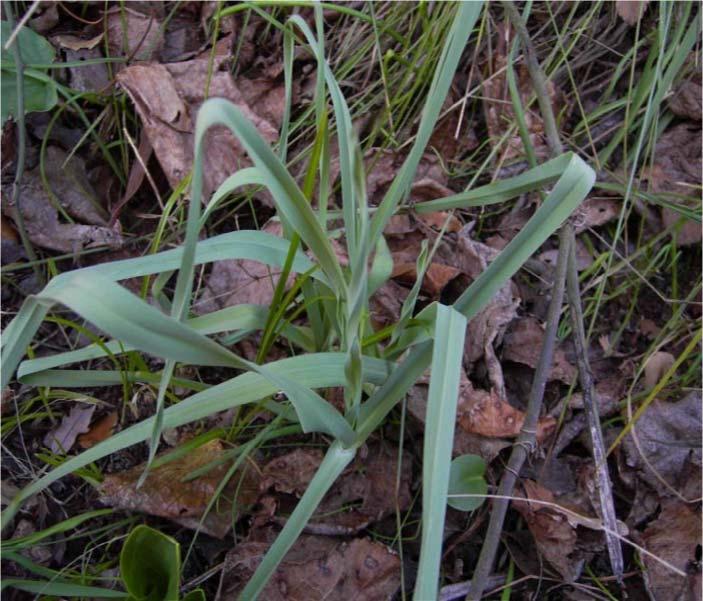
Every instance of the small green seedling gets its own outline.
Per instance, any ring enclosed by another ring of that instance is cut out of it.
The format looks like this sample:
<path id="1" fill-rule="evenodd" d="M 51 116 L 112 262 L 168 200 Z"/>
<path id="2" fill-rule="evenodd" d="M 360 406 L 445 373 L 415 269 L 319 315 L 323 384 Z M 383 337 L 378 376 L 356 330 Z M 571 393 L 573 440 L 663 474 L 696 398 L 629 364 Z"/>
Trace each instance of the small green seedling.
<path id="1" fill-rule="evenodd" d="M 22 107 L 18 107 L 20 98 L 17 83 L 17 67 L 14 48 L 5 49 L 5 44 L 11 35 L 12 30 L 8 21 L 0 21 L 0 56 L 2 63 L 0 82 L 1 88 L 0 114 L 3 125 L 9 116 L 16 118 L 22 108 L 24 113 L 49 111 L 58 103 L 57 85 L 48 74 L 48 68 L 36 67 L 23 69 L 23 90 Z M 22 27 L 12 44 L 18 47 L 23 65 L 48 65 L 54 61 L 54 50 L 47 40 L 27 27 Z"/>
<path id="2" fill-rule="evenodd" d="M 131 531 L 122 549 L 120 556 L 120 572 L 131 601 L 178 601 L 181 564 L 179 542 L 159 531 L 141 524 Z M 199 588 L 184 596 L 182 601 L 205 601 L 204 593 Z"/>
<path id="3" fill-rule="evenodd" d="M 485 497 L 479 495 L 486 495 L 488 487 L 484 478 L 486 463 L 482 457 L 471 454 L 467 454 L 455 458 L 451 463 L 447 504 L 454 509 L 467 512 L 477 509 L 484 501 Z M 473 495 L 463 497 L 460 495 Z"/>

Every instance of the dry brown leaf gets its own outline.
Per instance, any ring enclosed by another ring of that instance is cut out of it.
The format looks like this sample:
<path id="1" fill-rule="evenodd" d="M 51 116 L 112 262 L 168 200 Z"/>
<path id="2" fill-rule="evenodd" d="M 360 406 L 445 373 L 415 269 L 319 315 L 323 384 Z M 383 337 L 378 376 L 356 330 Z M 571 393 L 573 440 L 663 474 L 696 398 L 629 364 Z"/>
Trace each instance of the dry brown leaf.
<path id="1" fill-rule="evenodd" d="M 461 224 L 452 214 L 445 212 L 435 212 L 427 214 L 411 215 L 397 215 L 392 217 L 384 232 L 392 255 L 394 265 L 392 277 L 409 286 L 413 285 L 417 278 L 417 259 L 421 251 L 422 243 L 427 240 L 432 244 L 446 221 L 447 225 L 446 232 L 458 232 L 461 228 Z M 439 251 L 427 268 L 422 283 L 422 290 L 433 298 L 437 298 L 448 283 L 460 274 L 460 270 L 446 263 L 444 253 Z"/>
<path id="2" fill-rule="evenodd" d="M 615 8 L 617 13 L 624 21 L 630 25 L 635 25 L 637 22 L 643 15 L 647 7 L 649 0 L 615 0 Z"/>
<path id="3" fill-rule="evenodd" d="M 350 542 L 340 542 L 335 538 L 303 535 L 296 542 L 284 558 L 275 574 L 263 590 L 260 597 L 269 601 L 328 601 L 352 599 L 356 601 L 388 601 L 400 586 L 400 561 L 398 556 L 386 546 L 368 539 L 355 539 Z M 227 601 L 239 598 L 245 584 L 251 577 L 269 546 L 269 543 L 247 542 L 236 546 L 226 557 L 218 597 L 219 601 Z"/>
<path id="4" fill-rule="evenodd" d="M 652 599 L 656 601 L 678 601 L 682 599 L 701 599 L 701 587 L 700 568 L 689 569 L 697 563 L 696 549 L 701 547 L 701 514 L 695 508 L 680 501 L 672 501 L 664 502 L 660 516 L 647 527 L 642 537 L 644 547 L 657 557 L 685 572 L 690 572 L 690 576 L 685 578 L 677 574 L 648 555 L 641 555 L 645 566 L 644 577 L 645 583 Z"/>
<path id="5" fill-rule="evenodd" d="M 560 574 L 567 582 L 573 582 L 580 574 L 582 567 L 582 562 L 575 562 L 569 557 L 576 549 L 577 538 L 576 529 L 572 526 L 564 513 L 544 505 L 529 502 L 533 500 L 551 503 L 555 502 L 554 495 L 547 489 L 532 480 L 523 480 L 525 501 L 513 501 L 513 507 L 523 516 L 534 539 L 539 551 Z"/>
<path id="6" fill-rule="evenodd" d="M 461 106 L 456 101 L 450 91 L 441 110 L 442 115 L 454 105 L 453 109 L 437 122 L 427 146 L 432 149 L 446 161 L 456 160 L 464 153 L 478 147 L 479 143 L 476 133 L 466 119 L 466 113 L 459 128 L 459 119 L 462 114 Z"/>
<path id="7" fill-rule="evenodd" d="M 621 202 L 613 198 L 607 197 L 592 197 L 586 199 L 579 208 L 576 215 L 576 231 L 577 233 L 585 230 L 590 227 L 598 227 L 615 219 L 619 216 L 621 207 Z"/>
<path id="8" fill-rule="evenodd" d="M 151 63 L 130 66 L 118 74 L 117 80 L 127 92 L 134 103 L 159 162 L 171 186 L 175 187 L 192 168 L 194 139 L 193 132 L 197 112 L 205 99 L 205 91 L 208 81 L 208 59 L 196 59 L 188 61 L 163 65 Z M 209 97 L 220 97 L 232 101 L 248 119 L 253 122 L 264 139 L 272 145 L 279 136 L 275 124 L 267 120 L 272 114 L 283 115 L 283 104 L 262 101 L 263 90 L 259 91 L 256 105 L 250 106 L 241 90 L 251 85 L 248 79 L 241 78 L 235 82 L 225 61 L 216 58 L 209 84 Z M 239 169 L 251 165 L 241 145 L 225 127 L 213 127 L 206 134 L 204 144 L 204 202 L 226 178 Z M 268 91 L 272 96 L 280 99 L 279 86 Z M 259 110 L 265 111 L 263 117 Z"/>
<path id="9" fill-rule="evenodd" d="M 668 100 L 668 106 L 672 112 L 681 117 L 689 118 L 694 121 L 701 121 L 703 110 L 703 84 L 700 70 L 696 69 L 690 79 L 687 79 L 679 83 Z"/>
<path id="10" fill-rule="evenodd" d="M 404 287 L 391 279 L 378 289 L 370 299 L 370 316 L 376 329 L 380 329 L 398 321 L 401 312 L 402 306 L 409 293 L 408 288 Z"/>
<path id="11" fill-rule="evenodd" d="M 226 260 L 215 262 L 203 290 L 201 297 L 193 307 L 196 313 L 205 314 L 223 308 L 240 304 L 270 305 L 281 272 L 257 261 L 245 260 Z M 281 223 L 270 221 L 261 230 L 274 235 L 280 236 L 282 232 Z M 288 285 L 292 283 L 295 275 L 291 274 Z"/>
<path id="12" fill-rule="evenodd" d="M 118 421 L 118 414 L 116 411 L 108 414 L 92 425 L 87 432 L 78 436 L 78 443 L 81 448 L 89 448 L 111 436 L 112 432 Z"/>
<path id="13" fill-rule="evenodd" d="M 76 441 L 77 436 L 88 431 L 90 426 L 90 422 L 96 406 L 92 404 L 87 406 L 77 405 L 72 408 L 68 415 L 64 416 L 59 426 L 49 432 L 45 437 L 43 443 L 47 447 L 54 453 L 66 453 L 71 450 Z"/>
<path id="14" fill-rule="evenodd" d="M 702 147 L 700 124 L 681 123 L 667 129 L 659 138 L 655 146 L 653 166 L 642 169 L 641 177 L 648 180 L 651 188 L 654 192 L 667 195 L 700 196 L 695 190 L 701 186 L 701 173 L 703 168 Z M 701 224 L 693 220 L 685 220 L 676 237 L 678 246 L 701 243 Z M 662 211 L 662 218 L 665 226 L 670 227 L 680 220 L 681 216 L 677 211 L 664 207 Z M 692 206 L 700 206 L 700 198 L 698 198 Z"/>
<path id="15" fill-rule="evenodd" d="M 50 38 L 53 43 L 61 47 L 61 48 L 75 51 L 87 49 L 88 50 L 95 48 L 103 39 L 105 33 L 101 33 L 87 40 L 71 34 L 61 34 L 53 36 Z"/>
<path id="16" fill-rule="evenodd" d="M 81 223 L 68 224 L 60 222 L 58 212 L 42 183 L 39 167 L 25 174 L 21 184 L 22 212 L 27 233 L 31 241 L 38 246 L 62 252 L 77 252 L 84 248 L 103 246 L 119 248 L 123 242 L 118 225 L 115 229 L 107 227 L 106 213 L 86 175 L 83 161 L 74 155 L 64 167 L 67 156 L 59 147 L 50 146 L 47 150 L 46 175 L 53 194 L 66 212 Z M 3 212 L 17 221 L 16 209 L 9 200 L 3 203 Z"/>
<path id="17" fill-rule="evenodd" d="M 126 6 L 111 8 L 106 14 L 107 27 L 105 31 L 111 56 L 118 56 L 131 57 L 136 60 L 145 61 L 157 58 L 163 46 L 164 41 L 160 19 L 153 15 L 146 15 Z"/>
<path id="18" fill-rule="evenodd" d="M 673 355 L 667 352 L 658 351 L 652 354 L 648 359 L 644 367 L 645 379 L 645 386 L 648 391 L 656 386 L 665 373 L 673 366 L 675 359 Z"/>
<path id="19" fill-rule="evenodd" d="M 482 457 L 489 463 L 505 448 L 511 445 L 508 441 L 483 436 L 469 432 L 460 427 L 455 430 L 452 454 L 456 456 L 466 454 L 476 454 Z M 424 378 L 411 388 L 407 397 L 407 404 L 408 412 L 423 425 L 425 424 L 428 393 L 428 379 Z M 474 389 L 464 370 L 462 370 L 460 382 L 459 403 L 457 410 L 457 421 L 462 412 L 462 399 L 467 399 Z"/>
<path id="20" fill-rule="evenodd" d="M 57 4 L 53 2 L 40 2 L 38 10 L 33 14 L 38 15 L 29 20 L 29 26 L 35 31 L 40 34 L 45 34 L 56 26 L 59 22 L 59 18 Z"/>
<path id="21" fill-rule="evenodd" d="M 433 262 L 427 267 L 422 284 L 422 290 L 433 298 L 438 298 L 441 292 L 448 283 L 460 274 L 459 270 L 453 267 Z M 410 262 L 404 262 L 407 258 L 404 253 L 393 254 L 394 264 L 392 277 L 410 286 L 414 283 L 417 278 L 416 263 Z"/>
<path id="22" fill-rule="evenodd" d="M 120 509 L 138 511 L 172 520 L 186 527 L 195 529 L 228 468 L 226 463 L 213 468 L 203 476 L 187 481 L 183 481 L 191 472 L 222 456 L 223 446 L 219 440 L 213 440 L 189 452 L 182 457 L 152 469 L 141 487 L 135 487 L 144 469 L 144 464 L 123 472 L 108 475 L 100 486 L 100 499 L 103 504 Z M 258 477 L 252 475 L 252 469 L 247 465 L 243 476 L 240 470 L 231 478 L 221 498 L 204 520 L 202 531 L 221 538 L 228 532 L 233 520 L 231 499 L 236 499 L 236 509 L 253 505 L 258 497 Z"/>
<path id="23" fill-rule="evenodd" d="M 544 329 L 534 317 L 526 317 L 513 322 L 504 336 L 502 351 L 502 359 L 526 365 L 535 369 L 538 363 L 544 338 Z M 558 347 L 555 351 L 552 365 L 549 375 L 549 380 L 558 380 L 570 385 L 576 376 L 576 369 L 568 360 L 563 348 Z"/>
<path id="24" fill-rule="evenodd" d="M 662 482 L 661 478 L 677 491 L 682 482 L 687 461 L 694 461 L 699 467 L 702 459 L 701 442 L 701 392 L 692 392 L 678 402 L 666 402 L 655 399 L 647 408 L 635 424 L 634 428 L 639 444 L 639 449 L 631 434 L 623 439 L 622 448 L 626 466 L 636 471 L 639 477 L 663 496 L 673 494 Z"/>
<path id="25" fill-rule="evenodd" d="M 515 408 L 499 396 L 494 390 L 488 391 L 477 389 L 470 385 L 461 388 L 458 409 L 458 423 L 463 430 L 470 433 L 488 437 L 507 438 L 513 438 L 519 434 L 525 419 L 525 413 Z M 554 431 L 556 420 L 550 416 L 545 416 L 539 420 L 537 430 L 537 441 L 541 442 Z"/>
<path id="26" fill-rule="evenodd" d="M 340 534 L 352 534 L 394 512 L 397 505 L 402 510 L 410 505 L 411 458 L 408 453 L 403 454 L 401 470 L 400 486 L 396 499 L 396 486 L 395 477 L 398 467 L 398 454 L 396 449 L 387 444 L 372 444 L 365 453 L 360 453 L 351 465 L 346 469 L 320 504 L 307 527 L 315 531 Z M 300 496 L 308 486 L 322 459 L 322 454 L 317 450 L 300 449 L 271 460 L 263 469 L 262 491 L 271 490 Z M 395 474 L 389 479 L 388 474 Z"/>

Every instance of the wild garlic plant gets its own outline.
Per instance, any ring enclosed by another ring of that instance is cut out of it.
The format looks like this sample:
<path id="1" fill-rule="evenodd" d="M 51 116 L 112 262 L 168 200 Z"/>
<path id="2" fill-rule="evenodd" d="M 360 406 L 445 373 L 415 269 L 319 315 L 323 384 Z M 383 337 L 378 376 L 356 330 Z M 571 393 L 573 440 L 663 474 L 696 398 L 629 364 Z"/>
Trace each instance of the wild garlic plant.
<path id="1" fill-rule="evenodd" d="M 411 150 L 381 203 L 372 212 L 367 205 L 364 168 L 346 101 L 325 58 L 321 6 L 315 8 L 316 33 L 297 15 L 286 23 L 284 58 L 287 103 L 277 155 L 235 105 L 223 99 L 208 99 L 197 116 L 195 156 L 185 240 L 181 247 L 156 254 L 81 269 L 58 275 L 38 295 L 28 297 L 2 337 L 3 388 L 15 374 L 20 383 L 38 386 L 85 387 L 116 386 L 126 381 L 158 384 L 157 413 L 65 461 L 23 489 L 2 514 L 3 527 L 11 520 L 25 500 L 64 476 L 131 445 L 150 440 L 150 459 L 154 457 L 162 430 L 187 424 L 224 410 L 260 402 L 308 432 L 323 433 L 333 441 L 311 483 L 241 595 L 248 601 L 257 597 L 326 494 L 359 449 L 428 368 L 432 368 L 424 440 L 422 550 L 415 596 L 423 600 L 436 598 L 465 324 L 485 306 L 496 292 L 572 213 L 594 185 L 594 170 L 570 152 L 517 176 L 412 207 L 418 213 L 482 206 L 503 202 L 530 191 L 554 185 L 529 222 L 451 307 L 435 303 L 413 316 L 418 287 L 414 288 L 386 339 L 370 343 L 369 298 L 391 277 L 392 261 L 382 233 L 387 223 L 404 206 L 419 163 L 432 132 L 469 37 L 482 9 L 481 2 L 460 2 L 445 41 Z M 196 317 L 190 316 L 195 266 L 226 259 L 256 260 L 282 272 L 270 307 L 239 305 Z M 298 31 L 313 51 L 318 62 L 315 108 L 318 130 L 302 190 L 286 168 L 292 82 L 292 52 Z M 208 217 L 232 191 L 251 184 L 265 187 L 272 195 L 283 230 L 283 238 L 259 231 L 234 231 L 199 241 L 199 234 Z M 69 352 L 21 361 L 44 319 L 55 304 L 67 307 L 113 338 Z M 254 166 L 237 171 L 220 186 L 201 213 L 205 132 L 215 124 L 228 127 L 245 148 Z M 165 409 L 164 402 L 177 364 L 237 368 L 242 374 L 199 391 Z M 343 228 L 349 260 L 344 268 L 331 246 L 329 199 L 330 127 L 333 116 L 339 153 Z M 56 369 L 64 365 L 138 351 L 165 359 L 161 373 L 128 370 Z M 256 362 L 245 360 L 210 335 L 233 331 L 260 332 L 262 349 Z M 139 276 L 156 276 L 152 290 L 164 311 L 126 290 L 118 281 Z M 288 358 L 264 363 L 267 351 L 278 336 L 301 352 Z M 344 387 L 345 411 L 340 412 L 315 391 L 329 387 Z M 162 287 L 176 270 L 178 274 L 173 298 L 167 298 Z M 303 308 L 294 323 L 285 313 L 292 302 Z M 418 281 L 422 278 L 427 261 L 424 252 L 418 261 Z M 319 182 L 317 209 L 311 204 L 316 178 Z M 299 274 L 290 290 L 284 289 L 290 272 Z M 273 394 L 283 390 L 288 401 L 275 400 Z"/>

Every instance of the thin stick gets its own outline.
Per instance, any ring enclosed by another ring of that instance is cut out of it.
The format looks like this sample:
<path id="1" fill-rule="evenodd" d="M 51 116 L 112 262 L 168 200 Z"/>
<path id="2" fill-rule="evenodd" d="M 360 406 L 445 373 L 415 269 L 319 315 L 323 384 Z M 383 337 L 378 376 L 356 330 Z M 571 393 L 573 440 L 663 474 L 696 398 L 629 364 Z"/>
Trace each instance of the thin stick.
<path id="1" fill-rule="evenodd" d="M 576 262 L 575 241 L 573 228 L 567 228 L 570 239 L 569 266 L 567 273 L 567 295 L 570 307 L 571 318 L 578 365 L 579 378 L 582 390 L 584 409 L 587 419 L 592 446 L 600 505 L 603 520 L 608 529 L 604 530 L 612 569 L 619 584 L 623 582 L 624 562 L 620 542 L 611 532 L 617 523 L 607 462 L 607 454 L 604 444 L 597 405 L 594 401 L 593 394 L 594 390 L 587 349 Z"/>
<path id="2" fill-rule="evenodd" d="M 498 492 L 492 507 L 490 520 L 472 580 L 471 587 L 466 599 L 470 601 L 481 599 L 483 592 L 489 585 L 489 576 L 492 569 L 508 507 L 518 475 L 528 455 L 535 447 L 536 431 L 546 384 L 553 360 L 558 325 L 563 302 L 570 241 L 568 234 L 568 227 L 563 227 L 561 231 L 554 286 L 550 302 L 543 344 L 531 388 L 524 423 L 513 449 L 499 485 Z"/>
<path id="3" fill-rule="evenodd" d="M 586 416 L 588 420 L 597 475 L 599 497 L 602 516 L 606 526 L 611 530 L 616 530 L 617 524 L 601 428 L 597 409 L 593 396 L 593 385 L 588 356 L 575 255 L 575 237 L 571 223 L 564 226 L 570 242 L 567 274 L 569 303 L 571 307 L 571 317 L 577 355 L 579 378 L 582 389 Z M 544 124 L 544 128 L 551 154 L 555 156 L 562 154 L 563 150 L 554 114 L 547 90 L 545 75 L 537 59 L 536 53 L 524 21 L 513 3 L 504 1 L 503 6 L 524 46 L 527 65 L 535 90 Z M 618 540 L 606 532 L 606 538 L 611 565 L 617 581 L 621 584 L 624 570 L 624 563 L 621 546 Z"/>

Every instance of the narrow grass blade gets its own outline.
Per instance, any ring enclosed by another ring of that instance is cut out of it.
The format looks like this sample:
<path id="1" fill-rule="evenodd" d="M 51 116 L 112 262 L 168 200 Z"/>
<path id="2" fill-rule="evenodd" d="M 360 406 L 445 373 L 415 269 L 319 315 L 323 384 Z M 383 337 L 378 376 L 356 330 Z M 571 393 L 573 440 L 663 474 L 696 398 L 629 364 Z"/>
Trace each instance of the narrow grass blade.
<path id="1" fill-rule="evenodd" d="M 423 458 L 423 494 L 421 551 L 414 597 L 419 601 L 429 601 L 437 598 L 440 565 L 453 441 L 466 326 L 466 318 L 450 307 L 438 304 L 436 316 L 434 350 L 432 360 L 430 384 L 426 412 Z"/>
<path id="2" fill-rule="evenodd" d="M 409 191 L 420 161 L 433 130 L 455 73 L 460 58 L 470 34 L 483 8 L 483 1 L 458 2 L 456 15 L 446 41 L 428 93 L 417 134 L 411 151 L 378 208 L 371 223 L 371 244 L 375 245 L 390 218 L 394 213 L 399 203 Z"/>
<path id="3" fill-rule="evenodd" d="M 297 184 L 279 159 L 264 140 L 251 122 L 228 100 L 213 98 L 205 102 L 200 110 L 196 127 L 196 140 L 201 140 L 206 130 L 215 125 L 223 125 L 229 128 L 240 141 L 256 166 L 264 177 L 280 214 L 300 236 L 317 258 L 323 271 L 327 276 L 334 290 L 343 297 L 346 289 L 341 268 L 330 243 L 318 220 Z M 194 181 L 194 191 L 191 203 L 199 202 L 200 193 Z M 198 169 L 194 173 L 194 180 Z"/>
<path id="4" fill-rule="evenodd" d="M 259 374 L 248 372 L 191 396 L 164 411 L 164 428 L 173 428 L 204 418 L 212 414 L 260 400 L 277 392 L 280 388 Z M 143 441 L 149 437 L 154 421 L 153 416 L 130 427 L 76 456 L 69 459 L 22 490 L 2 513 L 2 528 L 10 521 L 25 500 L 61 478 L 112 453 Z M 285 359 L 268 364 L 268 368 L 308 388 L 320 388 L 342 386 L 345 381 L 344 371 L 345 353 L 319 353 Z M 364 358 L 364 382 L 380 385 L 386 381 L 393 368 L 387 362 L 376 359 Z"/>

